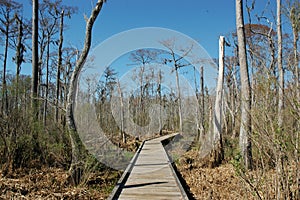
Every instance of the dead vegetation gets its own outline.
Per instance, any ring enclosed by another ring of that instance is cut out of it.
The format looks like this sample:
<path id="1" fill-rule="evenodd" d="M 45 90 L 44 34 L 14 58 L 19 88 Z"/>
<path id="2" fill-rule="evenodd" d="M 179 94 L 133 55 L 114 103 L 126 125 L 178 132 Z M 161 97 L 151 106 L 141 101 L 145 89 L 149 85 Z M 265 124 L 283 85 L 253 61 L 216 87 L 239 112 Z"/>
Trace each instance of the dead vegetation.
<path id="1" fill-rule="evenodd" d="M 186 182 L 186 187 L 188 188 L 194 199 L 200 200 L 213 199 L 225 199 L 238 200 L 245 199 L 249 200 L 260 199 L 276 199 L 276 169 L 269 169 L 263 172 L 259 168 L 248 172 L 242 170 L 236 165 L 234 160 L 215 168 L 206 167 L 201 159 L 198 158 L 196 150 L 191 150 L 184 155 L 176 164 L 178 171 Z M 290 199 L 297 199 L 295 195 L 299 189 L 295 182 L 290 182 Z M 286 166 L 288 169 L 288 174 L 286 175 L 290 181 L 292 180 L 293 173 L 296 171 L 296 163 L 291 163 L 291 166 Z"/>
<path id="2" fill-rule="evenodd" d="M 106 199 L 112 189 L 115 182 L 119 177 L 119 173 L 115 171 L 111 170 L 106 170 L 102 172 L 92 173 L 90 174 L 88 179 L 85 183 L 80 185 L 76 187 L 72 186 L 72 185 L 68 179 L 68 172 L 60 168 L 44 168 L 40 169 L 21 169 L 17 170 L 9 177 L 0 177 L 0 199 Z"/>

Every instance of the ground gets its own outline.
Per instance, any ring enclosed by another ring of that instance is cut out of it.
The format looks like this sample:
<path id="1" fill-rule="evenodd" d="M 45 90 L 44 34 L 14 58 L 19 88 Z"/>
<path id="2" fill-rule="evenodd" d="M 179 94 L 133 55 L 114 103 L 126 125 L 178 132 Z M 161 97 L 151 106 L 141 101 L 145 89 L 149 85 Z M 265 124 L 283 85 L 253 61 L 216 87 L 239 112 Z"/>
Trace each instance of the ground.
<path id="1" fill-rule="evenodd" d="M 224 164 L 219 167 L 211 168 L 203 167 L 203 164 L 200 159 L 195 159 L 197 156 L 197 151 L 192 150 L 186 153 L 176 164 L 178 172 L 180 173 L 183 179 L 184 179 L 189 190 L 194 199 L 204 200 L 209 199 L 222 199 L 226 200 L 229 199 L 233 200 L 250 199 L 254 199 L 252 195 L 248 192 L 243 183 L 241 179 L 237 175 L 233 165 L 229 164 Z"/>
<path id="2" fill-rule="evenodd" d="M 115 171 L 109 170 L 98 174 L 92 173 L 86 182 L 87 183 L 77 187 L 71 186 L 67 179 L 68 175 L 68 171 L 58 168 L 44 168 L 40 169 L 36 169 L 18 170 L 9 177 L 1 177 L 0 182 L 0 199 L 106 199 L 108 196 L 120 174 Z M 177 168 L 185 180 L 192 194 L 195 199 L 251 199 L 248 193 L 246 192 L 241 179 L 236 176 L 235 170 L 231 164 L 226 164 L 213 169 L 201 167 L 196 159 L 194 159 L 196 151 L 189 151 L 177 162 Z"/>
<path id="3" fill-rule="evenodd" d="M 61 168 L 55 168 L 43 167 L 40 169 L 20 169 L 5 177 L 1 176 L 2 173 L 0 169 L 0 199 L 74 199 L 106 199 L 112 190 L 116 182 L 123 173 L 107 168 L 102 169 L 101 172 L 94 173 L 90 173 L 82 185 L 74 187 L 68 179 L 68 171 Z M 239 175 L 235 166 L 228 161 L 218 167 L 212 168 L 205 167 L 199 158 L 198 151 L 192 149 L 184 154 L 180 159 L 175 162 L 178 173 L 184 178 L 184 184 L 189 192 L 192 199 L 221 199 L 240 200 L 245 199 L 250 200 L 258 199 L 256 192 L 264 199 L 273 199 L 275 190 L 274 184 L 275 170 L 271 169 L 264 172 L 263 177 L 260 170 L 253 170 L 250 174 L 252 187 Z M 296 193 L 297 188 L 294 183 L 289 190 L 293 193 Z M 290 167 L 289 171 L 296 171 Z M 295 164 L 290 166 L 295 168 Z M 292 174 L 288 177 L 293 177 Z M 258 189 L 255 192 L 254 188 Z"/>
<path id="4" fill-rule="evenodd" d="M 79 200 L 88 199 L 106 199 L 108 196 L 115 182 L 119 178 L 119 174 L 114 171 L 108 170 L 104 172 L 96 174 L 97 173 L 91 173 L 86 183 L 80 186 L 74 187 L 69 184 L 68 177 L 68 172 L 65 170 L 57 168 L 41 168 L 43 169 L 18 170 L 8 178 L 6 177 L 0 177 L 0 199 L 25 199 L 69 199 Z"/>

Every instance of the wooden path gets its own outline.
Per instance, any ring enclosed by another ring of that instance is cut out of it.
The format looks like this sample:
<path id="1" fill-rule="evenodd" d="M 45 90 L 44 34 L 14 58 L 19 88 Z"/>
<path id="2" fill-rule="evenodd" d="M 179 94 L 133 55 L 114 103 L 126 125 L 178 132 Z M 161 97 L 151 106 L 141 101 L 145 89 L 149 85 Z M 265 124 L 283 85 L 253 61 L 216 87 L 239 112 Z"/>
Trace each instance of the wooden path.
<path id="1" fill-rule="evenodd" d="M 173 134 L 150 140 L 144 141 L 133 158 L 131 162 L 127 168 L 108 199 L 115 200 L 115 199 L 126 200 L 145 200 L 149 199 L 153 200 L 158 199 L 160 200 L 165 199 L 175 200 L 180 199 L 188 199 L 188 198 L 171 164 L 167 154 L 161 142 L 162 141 L 175 135 Z"/>

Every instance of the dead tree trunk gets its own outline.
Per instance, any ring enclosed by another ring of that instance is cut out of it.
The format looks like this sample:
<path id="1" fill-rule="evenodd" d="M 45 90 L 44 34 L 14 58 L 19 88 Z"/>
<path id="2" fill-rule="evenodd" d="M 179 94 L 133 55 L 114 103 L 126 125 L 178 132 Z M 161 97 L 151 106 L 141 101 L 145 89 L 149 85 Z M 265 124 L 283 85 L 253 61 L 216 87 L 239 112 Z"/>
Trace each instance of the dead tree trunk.
<path id="1" fill-rule="evenodd" d="M 299 34 L 300 28 L 298 24 L 299 24 L 298 12 L 295 10 L 299 9 L 299 7 L 297 8 L 295 4 L 291 9 L 290 14 L 290 19 L 292 24 L 293 38 L 293 43 L 294 71 L 294 77 L 296 89 L 296 102 L 300 102 L 300 89 L 299 74 L 300 76 L 299 69 L 299 65 L 298 48 Z M 299 153 L 299 132 L 300 131 L 296 131 L 295 152 L 296 162 L 298 163 L 300 162 Z M 299 165 L 297 165 L 296 172 L 296 180 L 297 185 L 300 185 L 299 181 L 300 179 L 300 169 Z M 299 120 L 297 120 L 296 125 L 298 130 L 299 130 L 300 126 L 300 124 Z M 295 195 L 300 196 L 299 190 Z"/>
<path id="2" fill-rule="evenodd" d="M 282 64 L 282 42 L 281 15 L 281 0 L 277 0 L 277 26 L 278 44 L 278 59 L 277 57 L 279 76 L 279 88 L 278 95 L 279 99 L 278 104 L 278 125 L 281 130 L 283 123 L 283 118 L 284 100 L 284 72 Z"/>
<path id="3" fill-rule="evenodd" d="M 79 59 L 76 63 L 76 65 L 72 74 L 69 87 L 69 91 L 67 101 L 66 116 L 66 120 L 68 125 L 70 138 L 72 146 L 72 162 L 70 167 L 70 171 L 75 184 L 79 184 L 81 180 L 82 176 L 83 168 L 83 161 L 87 158 L 87 153 L 81 141 L 76 129 L 74 117 L 73 113 L 73 109 L 75 101 L 77 82 L 80 72 L 88 55 L 90 48 L 91 44 L 92 30 L 94 24 L 102 8 L 103 4 L 106 0 L 98 0 L 98 1 L 91 14 L 88 20 L 87 19 L 85 38 L 84 46 L 79 58 Z"/>
<path id="4" fill-rule="evenodd" d="M 277 0 L 277 26 L 278 48 L 278 56 L 277 60 L 278 64 L 279 80 L 278 103 L 278 127 L 281 132 L 280 133 L 281 135 L 283 130 L 284 110 L 284 72 L 282 62 L 282 35 L 281 14 L 281 0 Z M 282 199 L 280 198 L 288 199 L 288 195 L 290 192 L 286 184 L 287 180 L 286 181 L 286 177 L 284 174 L 284 157 L 282 151 L 282 147 L 281 145 L 277 145 L 276 158 L 277 183 L 278 184 L 276 190 L 277 188 L 276 194 L 277 192 L 277 199 Z M 275 133 L 274 141 L 275 141 L 279 140 L 278 135 L 277 137 Z"/>
<path id="5" fill-rule="evenodd" d="M 31 100 L 33 111 L 34 118 L 36 118 L 37 120 L 38 114 L 38 102 L 37 98 L 38 94 L 38 73 L 39 69 L 38 58 L 38 4 L 39 4 L 38 0 L 33 0 L 33 6 L 32 33 L 32 79 L 31 88 L 32 100 Z"/>
<path id="6" fill-rule="evenodd" d="M 215 165 L 220 165 L 224 157 L 224 152 L 222 142 L 222 100 L 223 94 L 222 96 L 223 91 L 224 73 L 224 47 L 225 41 L 224 36 L 220 36 L 219 43 L 219 70 L 217 86 L 216 93 L 215 107 L 213 121 L 213 140 L 212 138 L 213 146 L 213 158 Z"/>
<path id="7" fill-rule="evenodd" d="M 44 125 L 46 125 L 47 117 L 47 110 L 48 102 L 49 86 L 49 67 L 50 51 L 50 35 L 48 35 L 47 38 L 47 45 L 46 62 L 46 70 L 45 91 L 44 110 L 43 108 L 43 121 Z"/>
<path id="8" fill-rule="evenodd" d="M 162 80 L 162 75 L 161 70 L 159 70 L 158 75 L 158 89 L 157 87 L 158 97 L 159 98 L 158 101 L 160 102 L 158 102 L 160 106 L 159 111 L 159 134 L 162 135 L 163 128 L 162 119 L 162 94 L 161 90 L 162 90 L 161 84 Z"/>
<path id="9" fill-rule="evenodd" d="M 238 42 L 238 49 L 239 49 L 238 53 L 240 69 L 241 85 L 241 116 L 240 137 L 240 141 L 239 141 L 241 153 L 243 158 L 244 164 L 246 168 L 251 169 L 252 167 L 252 157 L 251 134 L 251 113 L 250 115 L 251 107 L 251 96 L 249 76 L 247 59 L 246 48 L 246 43 L 244 26 L 243 7 L 243 0 L 236 0 L 236 23 Z"/>
<path id="10" fill-rule="evenodd" d="M 201 146 L 200 152 L 200 156 L 204 156 L 205 163 L 206 163 L 211 167 L 215 167 L 220 165 L 224 157 L 224 152 L 222 142 L 222 99 L 224 76 L 224 47 L 225 41 L 224 36 L 220 36 L 219 43 L 219 71 L 216 92 L 215 106 L 212 118 L 213 124 L 211 125 L 213 125 L 212 129 L 206 138 L 207 141 Z"/>
<path id="11" fill-rule="evenodd" d="M 201 126 L 199 122 L 199 106 L 196 111 L 196 117 L 197 133 L 197 142 L 200 138 Z M 197 100 L 197 105 L 199 104 L 199 100 L 198 89 L 196 75 L 196 70 L 195 66 L 193 66 L 194 78 L 194 82 L 195 92 Z"/>
<path id="12" fill-rule="evenodd" d="M 297 45 L 299 40 L 299 34 L 300 28 L 298 24 L 299 24 L 299 21 L 298 21 L 296 9 L 297 9 L 294 5 L 291 9 L 290 13 L 290 17 L 289 15 L 292 24 L 293 38 L 293 45 L 294 69 L 294 76 L 296 88 L 296 93 L 297 101 L 300 101 L 300 91 L 299 72 L 299 68 L 298 47 Z"/>
<path id="13" fill-rule="evenodd" d="M 120 84 L 119 79 L 117 82 L 118 91 L 120 100 L 121 109 L 120 114 L 121 122 L 120 131 L 120 135 L 122 139 L 122 141 L 125 145 L 126 141 L 126 137 L 124 123 L 125 125 L 124 120 L 124 104 L 123 95 Z"/>
<path id="14" fill-rule="evenodd" d="M 56 85 L 56 103 L 55 114 L 55 118 L 56 122 L 58 122 L 59 114 L 59 105 L 60 87 L 60 77 L 62 65 L 62 54 L 63 36 L 63 26 L 64 20 L 63 22 L 64 16 L 64 10 L 61 11 L 60 20 L 60 36 L 58 52 L 58 61 L 57 68 Z"/>
<path id="15" fill-rule="evenodd" d="M 200 112 L 200 135 L 199 140 L 203 140 L 202 139 L 204 135 L 205 128 L 204 127 L 205 117 L 204 112 L 205 114 L 204 105 L 205 98 L 204 91 L 204 70 L 202 65 L 200 68 L 200 86 L 201 90 L 199 91 L 201 91 L 200 104 L 201 109 L 200 110 L 201 114 Z"/>
<path id="16" fill-rule="evenodd" d="M 22 43 L 23 33 L 23 24 L 22 19 L 20 19 L 17 15 L 16 18 L 18 25 L 18 36 L 16 52 L 15 60 L 16 64 L 16 86 L 15 107 L 18 108 L 19 96 L 19 80 L 21 68 L 21 65 L 23 61 L 24 46 Z"/>
<path id="17" fill-rule="evenodd" d="M 6 14 L 6 17 L 8 20 L 5 26 L 5 43 L 4 52 L 3 69 L 2 86 L 2 112 L 6 114 L 7 112 L 8 107 L 7 90 L 6 77 L 7 59 L 8 55 L 9 39 L 9 25 L 10 27 L 9 15 L 10 15 L 8 11 Z"/>
<path id="18" fill-rule="evenodd" d="M 182 135 L 183 130 L 182 117 L 182 111 L 181 98 L 180 85 L 179 80 L 178 67 L 177 67 L 175 62 L 175 66 L 176 80 L 176 86 L 178 93 L 178 105 L 179 103 L 178 107 L 179 121 L 179 131 Z"/>

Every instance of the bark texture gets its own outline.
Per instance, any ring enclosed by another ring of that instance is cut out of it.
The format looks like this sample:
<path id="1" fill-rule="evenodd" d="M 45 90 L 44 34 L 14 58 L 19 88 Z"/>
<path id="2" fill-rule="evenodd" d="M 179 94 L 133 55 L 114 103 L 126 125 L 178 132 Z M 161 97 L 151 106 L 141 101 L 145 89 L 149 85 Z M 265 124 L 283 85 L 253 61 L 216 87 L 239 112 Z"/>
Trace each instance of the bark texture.
<path id="1" fill-rule="evenodd" d="M 240 138 L 239 143 L 242 157 L 246 168 L 251 169 L 252 167 L 252 158 L 251 135 L 251 99 L 250 82 L 248 68 L 246 49 L 246 45 L 244 25 L 243 8 L 243 0 L 236 0 L 236 23 L 238 42 L 238 53 L 240 69 L 241 85 L 241 119 L 240 134 Z"/>
<path id="2" fill-rule="evenodd" d="M 77 62 L 71 77 L 68 96 L 67 101 L 66 115 L 66 119 L 68 126 L 72 148 L 72 163 L 70 167 L 70 172 L 73 179 L 75 185 L 80 183 L 83 171 L 83 163 L 87 156 L 87 153 L 77 131 L 74 118 L 73 112 L 73 108 L 75 104 L 75 100 L 77 85 L 77 81 L 81 70 L 84 64 L 89 52 L 91 44 L 92 32 L 93 25 L 97 18 L 103 6 L 104 0 L 98 0 L 98 1 L 91 14 L 87 21 L 86 27 L 85 40 L 83 49 Z"/>
<path id="3" fill-rule="evenodd" d="M 277 0 L 277 28 L 278 46 L 278 57 L 277 57 L 279 76 L 279 82 L 278 101 L 278 126 L 281 130 L 283 123 L 283 118 L 284 100 L 284 72 L 282 62 L 282 38 L 281 11 L 281 0 Z"/>
<path id="4" fill-rule="evenodd" d="M 38 8 L 39 3 L 38 0 L 33 0 L 33 5 L 32 32 L 32 82 L 31 87 L 32 101 L 32 105 L 34 113 L 34 114 L 37 118 L 37 104 L 38 86 L 38 72 L 39 68 L 38 63 Z"/>

